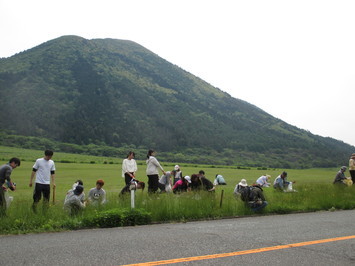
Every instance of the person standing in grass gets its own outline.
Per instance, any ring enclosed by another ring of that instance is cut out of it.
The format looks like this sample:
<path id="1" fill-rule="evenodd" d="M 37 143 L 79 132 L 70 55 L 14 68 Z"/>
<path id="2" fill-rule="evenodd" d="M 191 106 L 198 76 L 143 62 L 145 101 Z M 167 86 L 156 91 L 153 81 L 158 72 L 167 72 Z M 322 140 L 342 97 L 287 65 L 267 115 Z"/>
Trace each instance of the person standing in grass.
<path id="1" fill-rule="evenodd" d="M 32 174 L 31 174 L 29 186 L 32 187 L 33 183 L 33 179 L 36 174 L 35 187 L 33 197 L 34 202 L 32 207 L 35 212 L 36 210 L 37 203 L 41 200 L 42 194 L 44 199 L 43 204 L 48 205 L 50 198 L 50 183 L 52 179 L 52 184 L 54 190 L 56 186 L 55 181 L 55 165 L 53 160 L 51 160 L 53 155 L 53 151 L 49 150 L 45 150 L 44 158 L 40 158 L 36 160 L 35 164 L 33 165 Z"/>
<path id="2" fill-rule="evenodd" d="M 9 189 L 14 191 L 17 187 L 12 183 L 11 178 L 11 176 L 12 170 L 20 166 L 20 159 L 14 157 L 9 160 L 9 163 L 5 164 L 0 167 L 0 217 L 5 215 L 6 213 L 7 204 L 6 200 L 5 195 L 7 189 L 4 186 L 5 182 L 6 182 Z"/>
<path id="3" fill-rule="evenodd" d="M 163 168 L 155 157 L 157 153 L 153 150 L 149 150 L 147 154 L 147 158 L 146 162 L 147 166 L 146 172 L 148 179 L 148 192 L 151 193 L 155 193 L 158 189 L 160 186 L 161 190 L 164 190 L 164 185 L 159 183 L 159 168 L 165 176 L 165 174 L 166 174 Z"/>
<path id="4" fill-rule="evenodd" d="M 132 151 L 130 151 L 127 156 L 126 159 L 123 160 L 122 167 L 122 177 L 125 178 L 125 183 L 126 185 L 130 184 L 131 180 L 135 178 L 135 174 L 137 170 L 137 164 L 134 158 L 135 158 L 135 153 Z"/>
<path id="5" fill-rule="evenodd" d="M 350 158 L 349 163 L 349 171 L 354 185 L 355 183 L 355 153 L 353 153 Z"/>

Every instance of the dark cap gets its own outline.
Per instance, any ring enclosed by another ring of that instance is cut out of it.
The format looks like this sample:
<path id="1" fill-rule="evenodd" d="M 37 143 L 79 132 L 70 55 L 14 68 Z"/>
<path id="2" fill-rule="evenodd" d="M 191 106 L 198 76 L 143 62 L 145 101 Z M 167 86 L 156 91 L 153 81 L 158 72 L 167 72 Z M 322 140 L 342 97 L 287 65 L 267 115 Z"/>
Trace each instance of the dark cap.
<path id="1" fill-rule="evenodd" d="M 84 187 L 81 185 L 77 185 L 74 191 L 75 196 L 76 195 L 80 195 L 84 190 Z"/>

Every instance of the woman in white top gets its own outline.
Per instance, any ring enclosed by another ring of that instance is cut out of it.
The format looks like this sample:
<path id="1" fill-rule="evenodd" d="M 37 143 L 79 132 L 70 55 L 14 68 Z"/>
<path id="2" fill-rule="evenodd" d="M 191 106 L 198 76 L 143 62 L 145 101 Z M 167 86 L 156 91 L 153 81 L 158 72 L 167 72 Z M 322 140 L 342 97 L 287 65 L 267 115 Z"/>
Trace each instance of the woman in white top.
<path id="1" fill-rule="evenodd" d="M 159 189 L 157 188 L 163 187 L 160 189 L 164 190 L 165 186 L 164 185 L 159 183 L 159 168 L 165 176 L 166 173 L 158 161 L 155 157 L 156 154 L 154 150 L 149 150 L 147 155 L 147 159 L 146 162 L 147 166 L 146 173 L 148 177 L 148 192 L 150 193 L 154 193 Z"/>
<path id="2" fill-rule="evenodd" d="M 355 183 L 355 153 L 353 153 L 350 158 L 349 163 L 349 171 L 354 185 Z"/>
<path id="3" fill-rule="evenodd" d="M 262 187 L 268 187 L 272 184 L 268 182 L 270 180 L 271 176 L 269 175 L 263 175 L 259 177 L 256 181 L 256 183 Z"/>
<path id="4" fill-rule="evenodd" d="M 126 179 L 125 180 L 126 185 L 129 184 L 130 184 L 131 180 L 135 178 L 135 173 L 137 170 L 137 164 L 134 158 L 135 158 L 135 153 L 131 151 L 130 151 L 127 156 L 127 158 L 123 160 L 122 167 L 122 177 Z"/>

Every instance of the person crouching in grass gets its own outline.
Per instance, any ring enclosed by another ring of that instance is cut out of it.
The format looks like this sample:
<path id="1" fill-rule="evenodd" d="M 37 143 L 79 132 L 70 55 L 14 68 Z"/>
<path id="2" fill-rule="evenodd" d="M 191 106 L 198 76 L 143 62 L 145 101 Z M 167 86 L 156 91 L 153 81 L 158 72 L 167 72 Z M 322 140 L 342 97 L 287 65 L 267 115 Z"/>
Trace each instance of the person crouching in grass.
<path id="1" fill-rule="evenodd" d="M 172 189 L 174 194 L 182 192 L 188 192 L 186 191 L 190 190 L 191 179 L 190 176 L 186 176 L 176 182 Z"/>
<path id="2" fill-rule="evenodd" d="M 71 215 L 76 215 L 80 213 L 85 207 L 85 203 L 82 199 L 82 196 L 81 196 L 84 190 L 84 187 L 81 185 L 77 185 L 74 190 L 69 190 L 67 194 L 66 195 L 64 202 L 64 209 Z"/>
<path id="3" fill-rule="evenodd" d="M 343 165 L 337 173 L 333 182 L 333 184 L 337 185 L 346 186 L 351 186 L 352 184 L 352 180 L 349 178 L 345 177 L 345 172 L 347 169 L 347 167 Z"/>
<path id="4" fill-rule="evenodd" d="M 192 174 L 194 175 L 191 175 L 191 185 L 190 183 L 191 190 L 196 191 L 203 190 L 208 191 L 210 192 L 215 191 L 215 187 L 212 182 L 205 177 L 201 175 L 196 174 Z"/>
<path id="5" fill-rule="evenodd" d="M 91 189 L 90 190 L 88 194 L 88 201 L 89 203 L 97 206 L 98 205 L 105 204 L 106 202 L 106 193 L 104 189 L 102 187 L 104 186 L 104 182 L 102 179 L 98 179 L 96 183 L 96 187 L 95 187 Z"/>

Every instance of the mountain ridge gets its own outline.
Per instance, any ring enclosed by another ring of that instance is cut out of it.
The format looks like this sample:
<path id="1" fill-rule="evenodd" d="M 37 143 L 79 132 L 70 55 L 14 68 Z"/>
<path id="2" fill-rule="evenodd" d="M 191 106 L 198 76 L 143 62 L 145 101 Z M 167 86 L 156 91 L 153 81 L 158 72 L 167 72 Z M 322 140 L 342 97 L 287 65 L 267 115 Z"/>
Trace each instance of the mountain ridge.
<path id="1" fill-rule="evenodd" d="M 117 147 L 131 145 L 165 151 L 185 152 L 189 149 L 212 149 L 218 151 L 231 150 L 231 157 L 241 159 L 237 156 L 243 152 L 252 153 L 244 162 L 248 163 L 255 156 L 259 162 L 266 154 L 272 154 L 273 160 L 280 160 L 283 152 L 290 154 L 292 159 L 281 158 L 281 160 L 296 166 L 305 165 L 310 158 L 319 162 L 321 154 L 332 154 L 331 159 L 325 158 L 326 165 L 337 165 L 347 159 L 354 147 L 339 141 L 318 136 L 288 124 L 257 107 L 242 100 L 235 98 L 175 65 L 170 63 L 137 43 L 125 40 L 105 39 L 88 40 L 78 36 L 69 35 L 52 40 L 8 58 L 0 58 L 0 113 L 0 129 L 7 129 L 19 135 L 44 137 L 58 141 L 83 145 L 95 143 Z M 14 112 L 18 113 L 15 120 L 10 122 L 7 118 Z"/>

